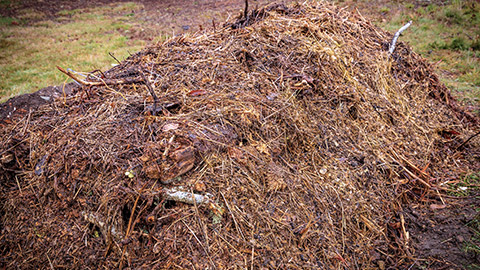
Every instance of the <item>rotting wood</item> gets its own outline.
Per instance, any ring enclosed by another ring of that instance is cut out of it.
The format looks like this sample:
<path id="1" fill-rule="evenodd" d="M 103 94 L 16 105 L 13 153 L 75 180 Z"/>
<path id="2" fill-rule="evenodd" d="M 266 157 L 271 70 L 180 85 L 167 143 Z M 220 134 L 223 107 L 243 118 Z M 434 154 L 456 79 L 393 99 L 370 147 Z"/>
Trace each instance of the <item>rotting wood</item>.
<path id="1" fill-rule="evenodd" d="M 190 204 L 194 204 L 201 205 L 211 202 L 213 195 L 207 193 L 207 194 L 203 195 L 197 194 L 193 194 L 189 192 L 184 191 L 179 188 L 172 188 L 170 189 L 165 189 L 165 199 L 168 200 Z"/>

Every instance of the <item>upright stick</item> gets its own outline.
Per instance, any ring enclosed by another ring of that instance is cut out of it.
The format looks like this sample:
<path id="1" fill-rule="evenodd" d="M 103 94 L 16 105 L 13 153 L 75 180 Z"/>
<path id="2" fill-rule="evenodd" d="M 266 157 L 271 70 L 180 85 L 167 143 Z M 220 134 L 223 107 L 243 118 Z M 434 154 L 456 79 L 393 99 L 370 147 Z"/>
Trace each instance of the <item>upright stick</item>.
<path id="1" fill-rule="evenodd" d="M 399 29 L 395 34 L 393 38 L 389 49 L 389 53 L 392 54 L 395 48 L 396 43 L 398 38 L 402 32 L 406 30 L 412 23 L 412 21 L 409 21 L 409 22 Z"/>

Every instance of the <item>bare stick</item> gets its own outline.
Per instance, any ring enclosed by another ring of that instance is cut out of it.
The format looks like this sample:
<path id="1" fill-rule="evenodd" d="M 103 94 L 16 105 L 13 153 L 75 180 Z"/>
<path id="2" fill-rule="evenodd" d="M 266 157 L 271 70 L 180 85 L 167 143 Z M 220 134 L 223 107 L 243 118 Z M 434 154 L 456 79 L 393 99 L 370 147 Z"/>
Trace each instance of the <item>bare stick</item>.
<path id="1" fill-rule="evenodd" d="M 245 4 L 244 15 L 245 20 L 249 20 L 247 19 L 248 13 L 248 0 L 245 0 Z"/>
<path id="2" fill-rule="evenodd" d="M 110 51 L 109 54 L 113 59 L 117 61 L 118 64 L 122 64 L 121 63 Z"/>
<path id="3" fill-rule="evenodd" d="M 475 134 L 469 137 L 469 138 L 456 148 L 456 150 L 458 150 L 466 144 L 472 139 L 477 136 L 480 135 L 480 131 Z"/>
<path id="4" fill-rule="evenodd" d="M 107 80 L 100 79 L 103 81 L 93 81 L 93 82 L 80 79 L 73 73 L 62 68 L 58 66 L 57 65 L 57 69 L 58 69 L 72 79 L 79 83 L 83 85 L 90 86 L 109 85 L 128 84 L 142 82 L 143 78 L 142 79 L 136 78 L 129 78 L 116 80 L 106 79 Z"/>
<path id="5" fill-rule="evenodd" d="M 141 75 L 148 89 L 154 100 L 153 109 L 152 115 L 156 115 L 156 112 L 157 104 L 159 101 L 159 100 L 154 91 L 153 87 L 152 87 L 150 82 L 146 77 L 143 72 L 140 72 Z"/>
<path id="6" fill-rule="evenodd" d="M 86 85 L 98 85 L 103 84 L 100 82 L 89 82 L 82 80 L 78 78 L 72 73 L 69 71 L 67 71 L 62 68 L 58 66 L 56 66 L 60 71 L 68 76 L 72 79 L 81 84 Z"/>
<path id="7" fill-rule="evenodd" d="M 395 47 L 397 40 L 402 32 L 406 30 L 412 23 L 412 21 L 409 21 L 409 22 L 399 29 L 395 34 L 393 38 L 389 49 L 389 53 L 392 54 L 395 49 Z"/>

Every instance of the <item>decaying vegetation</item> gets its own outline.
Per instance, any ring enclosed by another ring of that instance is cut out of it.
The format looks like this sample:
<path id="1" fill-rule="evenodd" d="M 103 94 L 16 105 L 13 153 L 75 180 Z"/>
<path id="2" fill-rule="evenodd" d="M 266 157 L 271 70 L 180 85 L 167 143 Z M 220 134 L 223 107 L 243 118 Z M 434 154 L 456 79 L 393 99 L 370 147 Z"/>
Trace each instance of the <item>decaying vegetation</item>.
<path id="1" fill-rule="evenodd" d="M 415 255 L 402 211 L 405 204 L 426 199 L 442 199 L 442 191 L 448 182 L 479 167 L 477 139 L 467 141 L 476 131 L 478 120 L 457 107 L 448 90 L 438 79 L 426 62 L 400 41 L 391 55 L 388 50 L 392 35 L 374 26 L 357 13 L 351 13 L 326 3 L 288 6 L 273 4 L 214 31 L 175 37 L 161 44 L 144 49 L 107 72 L 91 74 L 73 93 L 22 117 L 4 119 L 0 129 L 2 140 L 0 145 L 2 202 L 2 252 L 7 268 L 28 268 L 49 265 L 54 268 L 98 267 L 163 268 L 267 268 L 276 269 L 400 267 L 414 263 Z"/>

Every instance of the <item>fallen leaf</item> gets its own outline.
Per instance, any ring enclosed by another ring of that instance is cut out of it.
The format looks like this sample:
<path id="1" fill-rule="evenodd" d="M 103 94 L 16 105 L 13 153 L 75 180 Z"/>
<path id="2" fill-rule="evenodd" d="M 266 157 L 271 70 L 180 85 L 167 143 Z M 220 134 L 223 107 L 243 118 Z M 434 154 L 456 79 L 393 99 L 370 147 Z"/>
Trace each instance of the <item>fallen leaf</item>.
<path id="1" fill-rule="evenodd" d="M 145 168 L 144 167 L 144 171 L 148 178 L 156 179 L 160 179 L 161 178 L 161 174 L 159 170 L 158 166 L 154 165 L 152 165 Z"/>
<path id="2" fill-rule="evenodd" d="M 231 148 L 229 148 L 228 151 L 229 156 L 234 159 L 238 162 L 242 164 L 246 164 L 248 160 L 243 154 L 243 153 L 240 149 L 233 147 Z"/>

